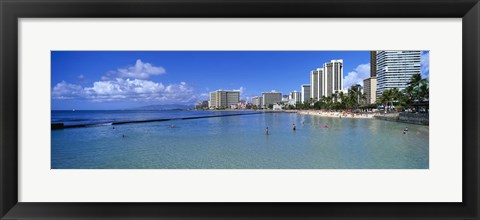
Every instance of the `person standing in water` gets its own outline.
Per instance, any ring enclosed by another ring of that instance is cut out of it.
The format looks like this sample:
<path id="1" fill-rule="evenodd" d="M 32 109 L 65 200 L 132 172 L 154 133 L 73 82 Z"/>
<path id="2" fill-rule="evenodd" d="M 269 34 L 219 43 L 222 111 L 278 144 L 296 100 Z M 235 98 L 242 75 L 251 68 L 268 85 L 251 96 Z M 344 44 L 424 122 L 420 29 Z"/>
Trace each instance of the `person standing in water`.
<path id="1" fill-rule="evenodd" d="M 403 131 L 403 134 L 407 134 L 408 132 L 408 127 L 405 127 Z"/>
<path id="2" fill-rule="evenodd" d="M 292 126 L 293 131 L 296 131 L 296 125 L 294 123 Z"/>
<path id="3" fill-rule="evenodd" d="M 266 127 L 266 135 L 269 135 L 268 127 Z"/>

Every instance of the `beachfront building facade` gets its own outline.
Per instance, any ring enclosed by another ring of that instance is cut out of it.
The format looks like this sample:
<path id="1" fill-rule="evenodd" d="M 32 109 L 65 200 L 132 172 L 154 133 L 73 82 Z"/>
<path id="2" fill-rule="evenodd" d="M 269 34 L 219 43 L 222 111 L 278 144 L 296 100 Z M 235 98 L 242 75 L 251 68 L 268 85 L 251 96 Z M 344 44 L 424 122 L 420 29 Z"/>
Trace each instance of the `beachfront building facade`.
<path id="1" fill-rule="evenodd" d="M 280 92 L 272 91 L 270 92 L 263 92 L 262 95 L 262 105 L 264 108 L 268 108 L 270 104 L 271 105 L 276 104 L 276 103 L 280 103 L 282 99 L 282 95 Z"/>
<path id="2" fill-rule="evenodd" d="M 308 84 L 304 84 L 302 85 L 301 86 L 301 103 L 305 103 L 305 102 L 310 100 L 310 96 L 311 86 Z"/>
<path id="3" fill-rule="evenodd" d="M 303 93 L 296 91 L 294 91 L 290 93 L 289 97 L 289 101 L 290 101 L 294 103 L 301 102 L 302 94 Z"/>
<path id="4" fill-rule="evenodd" d="M 385 90 L 396 88 L 402 90 L 406 88 L 411 79 L 413 75 L 420 74 L 421 56 L 421 51 L 376 51 L 376 76 L 377 80 L 376 97 L 380 97 Z"/>
<path id="5" fill-rule="evenodd" d="M 322 77 L 319 75 L 323 75 L 323 68 L 317 68 L 316 70 L 312 70 L 310 73 L 310 98 L 314 99 L 315 100 L 319 100 L 319 93 L 321 85 L 319 82 L 320 77 Z"/>
<path id="6" fill-rule="evenodd" d="M 323 67 L 318 69 L 310 71 L 310 96 L 314 101 L 318 101 L 323 97 L 331 96 L 332 94 L 340 92 L 343 88 L 343 60 L 331 60 L 330 62 L 324 63 Z"/>
<path id="7" fill-rule="evenodd" d="M 377 84 L 377 80 L 375 76 L 371 76 L 370 78 L 364 79 L 364 91 L 366 98 L 366 103 L 369 104 L 374 104 L 376 101 L 376 94 Z"/>
<path id="8" fill-rule="evenodd" d="M 210 95 L 210 104 L 209 108 L 213 109 L 224 108 L 229 108 L 230 106 L 238 104 L 240 101 L 240 93 L 239 91 L 235 91 L 217 90 L 218 91 L 211 92 Z"/>
<path id="9" fill-rule="evenodd" d="M 335 93 L 340 92 L 343 88 L 343 60 L 331 60 L 331 62 L 329 62 L 325 63 L 323 68 L 324 70 L 323 79 L 323 83 L 324 87 L 322 88 L 323 92 L 322 92 L 320 97 L 326 96 L 326 97 L 330 96 Z"/>
<path id="10" fill-rule="evenodd" d="M 263 106 L 263 97 L 261 96 L 255 96 L 257 97 L 253 97 L 252 100 L 252 104 L 257 107 L 260 108 Z"/>

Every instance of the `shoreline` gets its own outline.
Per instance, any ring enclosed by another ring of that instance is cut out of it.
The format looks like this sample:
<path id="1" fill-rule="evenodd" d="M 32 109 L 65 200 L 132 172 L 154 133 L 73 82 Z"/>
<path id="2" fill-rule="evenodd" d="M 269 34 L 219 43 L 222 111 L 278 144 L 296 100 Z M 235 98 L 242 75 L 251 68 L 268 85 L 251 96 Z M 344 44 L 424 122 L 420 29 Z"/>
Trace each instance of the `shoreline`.
<path id="1" fill-rule="evenodd" d="M 337 118 L 357 118 L 370 119 L 374 119 L 374 116 L 379 114 L 370 112 L 368 113 L 361 113 L 341 112 L 331 112 L 319 110 L 297 110 L 296 113 L 303 115 L 311 115 L 320 117 Z"/>

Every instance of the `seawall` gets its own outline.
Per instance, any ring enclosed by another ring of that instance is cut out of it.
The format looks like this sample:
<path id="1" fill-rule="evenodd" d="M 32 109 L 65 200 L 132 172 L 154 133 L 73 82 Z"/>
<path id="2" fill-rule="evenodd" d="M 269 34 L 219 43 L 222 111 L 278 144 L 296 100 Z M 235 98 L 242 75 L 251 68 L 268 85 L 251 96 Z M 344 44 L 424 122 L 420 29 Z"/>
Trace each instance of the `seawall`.
<path id="1" fill-rule="evenodd" d="M 403 112 L 399 114 L 399 121 L 407 123 L 425 125 L 429 125 L 429 114 L 427 113 L 411 113 Z"/>
<path id="2" fill-rule="evenodd" d="M 373 116 L 377 119 L 384 120 L 401 122 L 406 123 L 424 125 L 429 125 L 429 114 L 427 113 L 414 113 L 403 112 L 399 113 L 390 113 L 378 115 Z"/>
<path id="3" fill-rule="evenodd" d="M 256 112 L 252 113 L 242 113 L 223 115 L 215 115 L 199 116 L 185 117 L 179 118 L 159 119 L 143 120 L 129 121 L 125 121 L 106 123 L 85 124 L 71 125 L 64 125 L 64 123 L 52 123 L 51 126 L 51 130 L 55 130 L 73 128 L 91 127 L 105 125 L 105 124 L 112 125 L 117 125 L 128 124 L 139 123 L 160 122 L 164 121 L 185 120 L 197 119 L 206 118 L 225 117 L 232 116 L 251 115 L 256 114 L 260 114 L 269 113 L 271 112 Z"/>

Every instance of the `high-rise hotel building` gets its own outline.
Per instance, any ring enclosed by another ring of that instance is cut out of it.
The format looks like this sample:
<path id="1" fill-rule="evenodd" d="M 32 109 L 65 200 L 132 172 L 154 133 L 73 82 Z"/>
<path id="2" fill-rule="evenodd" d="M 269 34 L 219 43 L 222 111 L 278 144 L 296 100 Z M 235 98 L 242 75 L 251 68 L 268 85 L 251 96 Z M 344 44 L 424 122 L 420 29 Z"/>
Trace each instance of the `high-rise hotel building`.
<path id="1" fill-rule="evenodd" d="M 318 68 L 315 70 L 311 71 L 310 76 L 310 86 L 311 84 L 310 92 L 310 96 L 315 100 L 319 100 L 323 97 L 331 96 L 334 93 L 342 91 L 343 87 L 343 60 L 333 60 L 324 64 L 322 68 Z"/>
<path id="2" fill-rule="evenodd" d="M 321 85 L 319 81 L 320 77 L 323 76 L 323 68 L 317 68 L 317 70 L 312 70 L 310 73 L 310 86 L 311 84 L 310 93 L 310 98 L 314 99 L 315 100 L 319 100 L 320 85 Z"/>
<path id="3" fill-rule="evenodd" d="M 368 78 L 363 80 L 364 84 L 364 91 L 366 98 L 366 103 L 369 104 L 374 104 L 376 101 L 376 94 L 377 84 L 377 80 L 375 76 Z"/>
<path id="4" fill-rule="evenodd" d="M 304 84 L 302 85 L 301 86 L 301 103 L 305 103 L 305 102 L 310 100 L 311 90 L 311 86 L 308 84 Z"/>
<path id="5" fill-rule="evenodd" d="M 366 103 L 368 104 L 372 104 L 376 102 L 376 91 L 377 87 L 376 68 L 377 64 L 376 59 L 376 55 L 377 51 L 371 51 L 370 54 L 370 77 L 366 79 L 364 79 L 364 91 L 366 98 Z"/>
<path id="6" fill-rule="evenodd" d="M 420 74 L 421 51 L 377 51 L 376 56 L 376 73 L 377 83 L 376 96 L 380 97 L 383 93 L 386 90 L 394 88 L 401 90 L 405 89 L 410 81 L 413 75 Z"/>
<path id="7" fill-rule="evenodd" d="M 377 51 L 370 51 L 370 77 L 375 77 L 376 75 L 376 57 Z"/>
<path id="8" fill-rule="evenodd" d="M 210 93 L 210 97 L 209 108 L 227 108 L 232 105 L 237 104 L 240 102 L 240 92 L 238 91 L 232 91 L 218 90 Z"/>
<path id="9" fill-rule="evenodd" d="M 272 104 L 280 103 L 282 99 L 282 94 L 279 92 L 271 91 L 273 92 L 263 92 L 262 95 L 262 104 L 264 108 L 268 108 L 270 104 L 274 105 Z"/>

